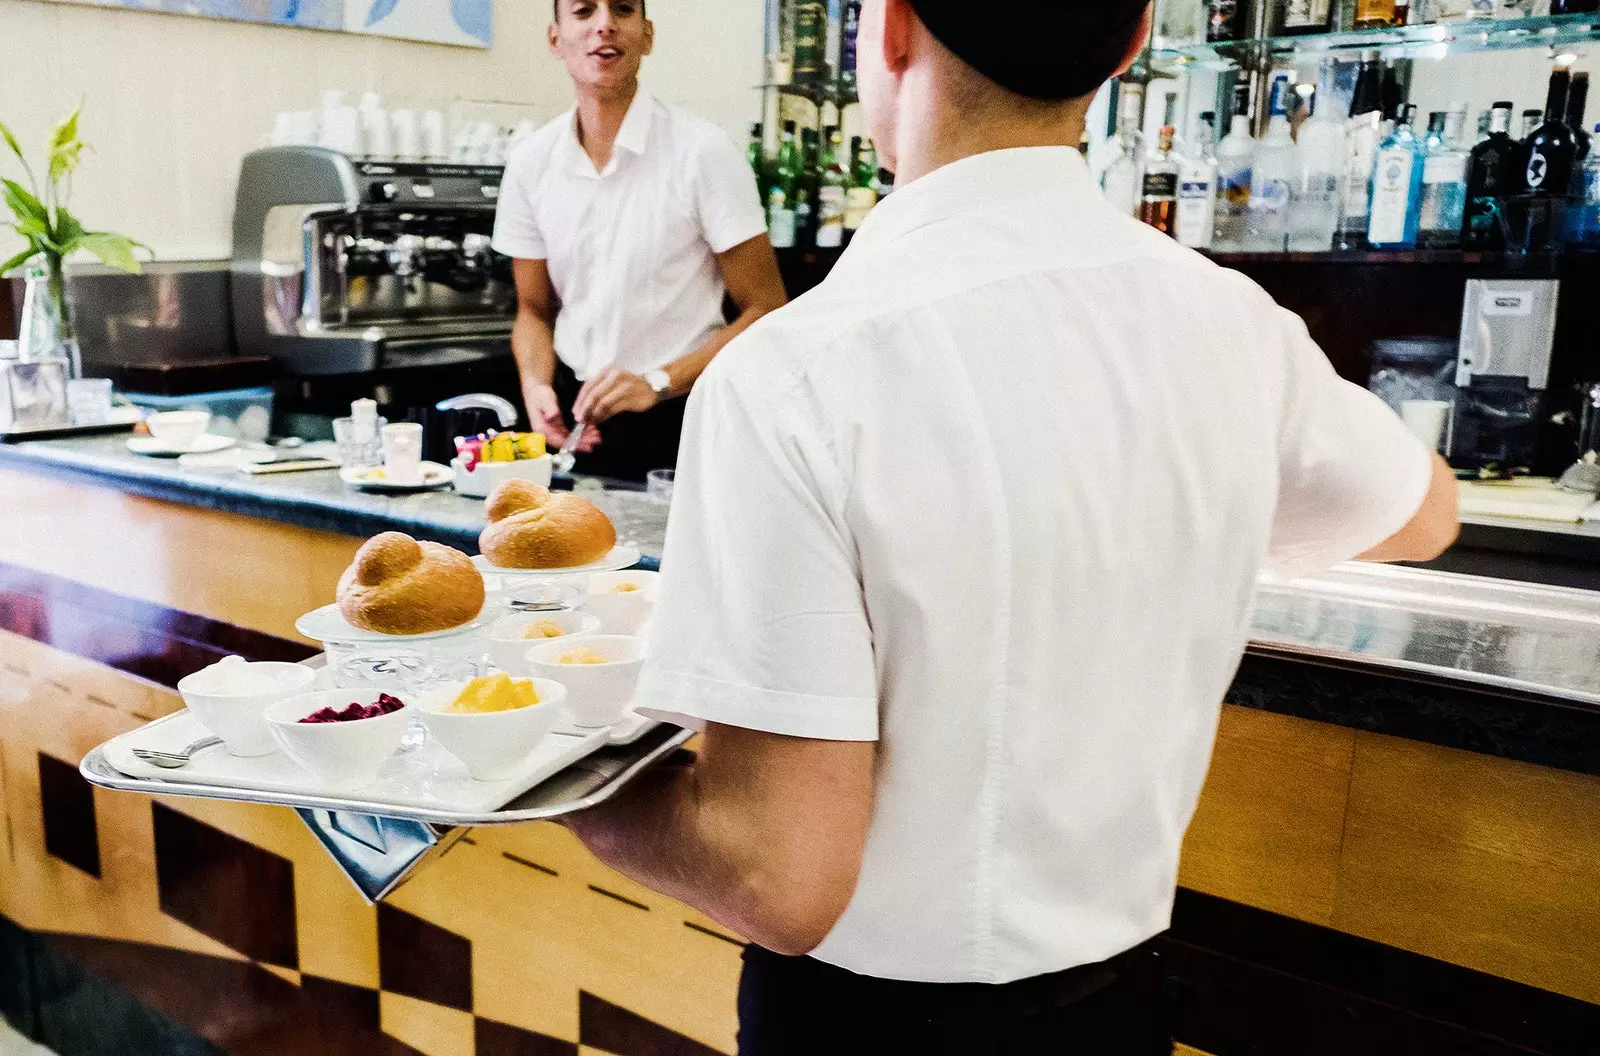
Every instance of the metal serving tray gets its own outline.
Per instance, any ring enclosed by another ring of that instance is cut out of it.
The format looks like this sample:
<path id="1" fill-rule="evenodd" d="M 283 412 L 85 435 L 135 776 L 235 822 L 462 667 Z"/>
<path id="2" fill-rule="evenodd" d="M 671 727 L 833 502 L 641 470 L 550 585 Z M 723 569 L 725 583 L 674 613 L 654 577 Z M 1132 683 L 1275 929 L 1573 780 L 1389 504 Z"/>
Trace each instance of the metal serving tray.
<path id="1" fill-rule="evenodd" d="M 360 801 L 299 794 L 258 792 L 187 783 L 178 778 L 160 780 L 129 777 L 112 767 L 99 747 L 86 754 L 79 771 L 93 785 L 117 791 L 283 806 L 295 809 L 364 897 L 375 903 L 396 889 L 421 866 L 445 853 L 470 828 L 550 820 L 604 803 L 695 735 L 690 731 L 664 723 L 628 745 L 602 747 L 497 810 L 477 815 L 371 804 L 371 812 L 362 811 Z"/>

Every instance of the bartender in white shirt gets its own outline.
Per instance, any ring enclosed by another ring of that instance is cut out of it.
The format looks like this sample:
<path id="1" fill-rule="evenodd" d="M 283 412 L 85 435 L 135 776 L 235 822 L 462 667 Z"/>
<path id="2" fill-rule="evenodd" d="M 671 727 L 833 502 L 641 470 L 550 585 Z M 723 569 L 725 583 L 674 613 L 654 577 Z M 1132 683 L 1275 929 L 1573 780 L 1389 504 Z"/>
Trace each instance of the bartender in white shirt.
<path id="1" fill-rule="evenodd" d="M 654 29 L 642 0 L 555 0 L 548 46 L 565 65 L 577 91 L 577 106 L 521 143 L 509 160 L 500 196 L 493 246 L 513 259 L 519 306 L 512 341 L 530 421 L 557 446 L 568 440 L 570 420 L 585 423 L 580 470 L 638 480 L 650 469 L 675 465 L 684 401 L 701 373 L 729 341 L 786 300 L 753 175 L 742 152 L 724 132 L 704 119 L 653 98 L 639 87 L 640 64 L 653 48 Z M 724 326 L 725 294 L 741 313 Z"/>
<path id="2" fill-rule="evenodd" d="M 971 0 L 865 0 L 857 50 L 863 114 L 899 179 L 820 288 L 751 329 L 702 379 L 690 406 L 652 639 L 637 704 L 706 731 L 698 759 L 659 771 L 614 801 L 569 821 L 601 859 L 746 936 L 738 1037 L 741 1054 L 1152 1054 L 1172 1051 L 1154 938 L 1170 925 L 1181 840 L 1201 794 L 1223 700 L 1249 636 L 1253 590 L 1262 571 L 1311 572 L 1348 559 L 1431 559 L 1456 533 L 1454 476 L 1375 396 L 1339 378 L 1300 322 L 1252 283 L 1109 207 L 1076 150 L 1093 93 L 1137 56 L 1150 28 L 1146 0 L 1013 0 L 1000 18 L 974 18 Z"/>

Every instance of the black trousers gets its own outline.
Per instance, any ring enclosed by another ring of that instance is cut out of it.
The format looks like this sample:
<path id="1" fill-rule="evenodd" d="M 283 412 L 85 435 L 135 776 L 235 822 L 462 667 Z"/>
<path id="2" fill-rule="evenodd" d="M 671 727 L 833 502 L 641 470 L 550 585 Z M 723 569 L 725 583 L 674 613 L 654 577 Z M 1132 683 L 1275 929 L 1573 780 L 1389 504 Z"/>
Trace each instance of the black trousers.
<path id="1" fill-rule="evenodd" d="M 861 976 L 810 958 L 784 957 L 753 945 L 746 948 L 739 994 L 739 1054 L 743 1056 L 1016 1056 L 1027 1054 L 1095 1056 L 1171 1056 L 1176 992 L 1151 944 L 1146 944 L 1105 962 L 1003 985 L 910 983 Z"/>
<path id="2" fill-rule="evenodd" d="M 604 442 L 591 453 L 578 455 L 574 472 L 628 481 L 642 482 L 650 470 L 675 468 L 683 425 L 686 398 L 677 398 L 664 401 L 649 411 L 619 414 L 599 427 Z M 582 386 L 574 374 L 565 364 L 558 363 L 554 387 L 570 427 L 572 423 L 571 409 Z"/>

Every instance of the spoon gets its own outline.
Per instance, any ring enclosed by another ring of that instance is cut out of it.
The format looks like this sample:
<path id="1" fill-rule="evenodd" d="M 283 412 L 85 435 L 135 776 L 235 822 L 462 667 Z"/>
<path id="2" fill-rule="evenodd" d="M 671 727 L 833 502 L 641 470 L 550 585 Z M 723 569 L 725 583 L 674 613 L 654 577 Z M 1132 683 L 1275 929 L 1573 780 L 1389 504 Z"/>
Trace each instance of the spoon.
<path id="1" fill-rule="evenodd" d="M 179 752 L 173 753 L 136 748 L 132 749 L 132 754 L 138 759 L 163 769 L 178 769 L 186 766 L 196 753 L 207 748 L 224 743 L 220 737 L 208 736 L 190 744 Z"/>
<path id="2" fill-rule="evenodd" d="M 570 474 L 576 463 L 575 452 L 581 442 L 586 426 L 582 421 L 577 421 L 563 446 L 553 459 L 552 467 L 557 475 L 565 476 Z"/>

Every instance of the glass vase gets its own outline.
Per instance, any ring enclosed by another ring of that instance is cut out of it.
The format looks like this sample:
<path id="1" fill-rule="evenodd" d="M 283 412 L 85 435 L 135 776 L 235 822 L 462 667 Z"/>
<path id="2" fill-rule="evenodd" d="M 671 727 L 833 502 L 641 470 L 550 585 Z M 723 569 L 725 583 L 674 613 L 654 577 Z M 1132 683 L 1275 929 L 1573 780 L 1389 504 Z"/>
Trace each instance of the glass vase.
<path id="1" fill-rule="evenodd" d="M 27 273 L 18 352 L 22 361 L 36 361 L 48 359 L 65 359 L 69 365 L 69 377 L 81 377 L 81 356 L 75 329 L 69 288 L 65 280 L 63 262 L 57 257 L 47 256 L 41 265 L 33 265 Z"/>

